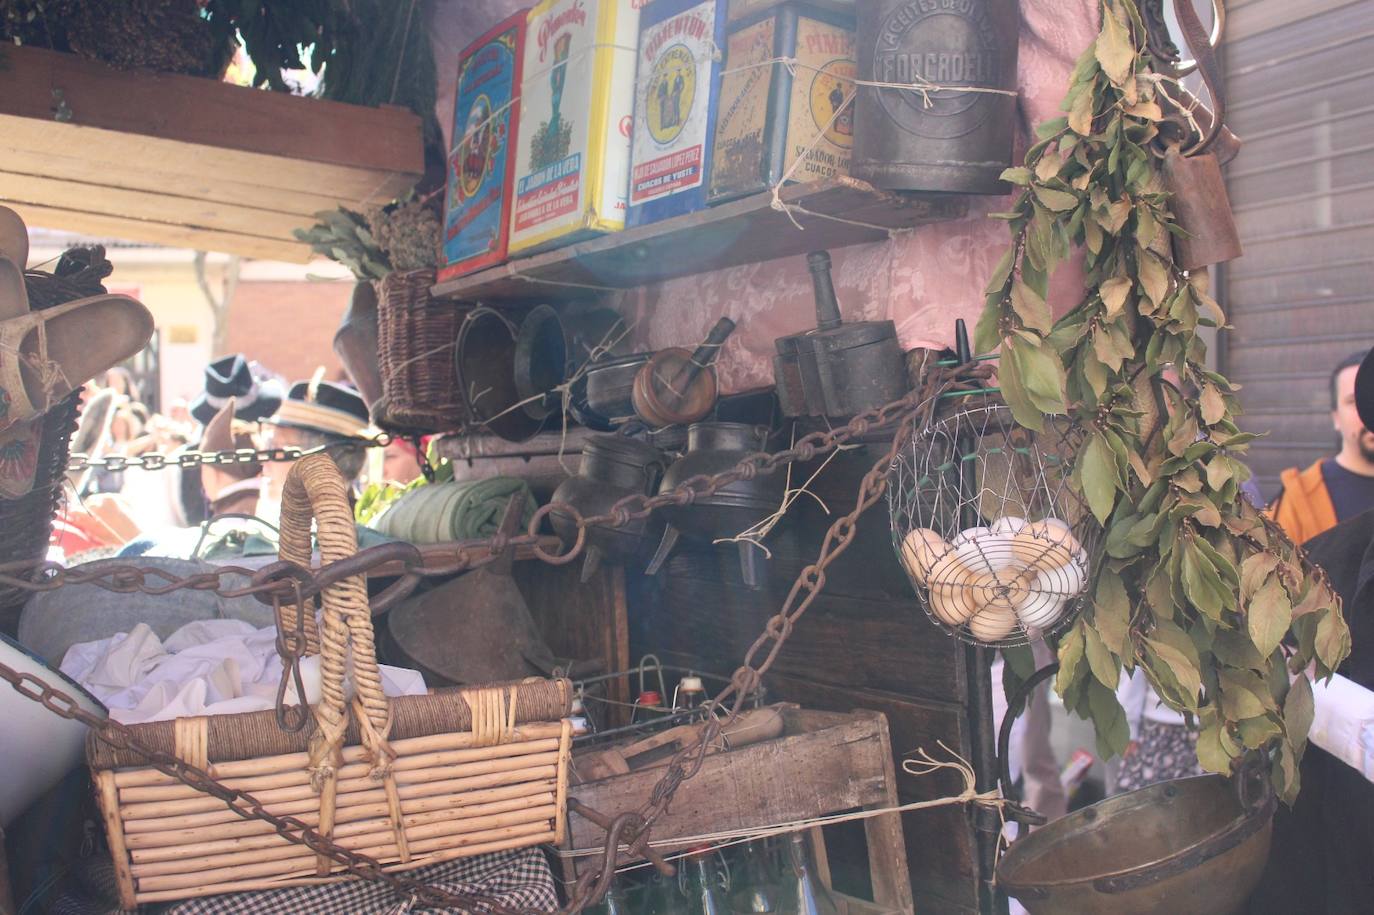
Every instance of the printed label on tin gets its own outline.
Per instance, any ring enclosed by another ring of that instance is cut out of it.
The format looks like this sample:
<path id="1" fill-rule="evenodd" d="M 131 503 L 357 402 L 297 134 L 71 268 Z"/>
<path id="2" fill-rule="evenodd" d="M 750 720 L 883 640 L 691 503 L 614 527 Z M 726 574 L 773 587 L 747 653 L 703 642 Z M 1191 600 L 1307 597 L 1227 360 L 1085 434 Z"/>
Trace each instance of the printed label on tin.
<path id="1" fill-rule="evenodd" d="M 631 205 L 702 185 L 704 170 L 704 150 L 707 138 L 709 99 L 714 49 L 715 1 L 709 0 L 642 31 L 640 39 L 630 194 Z"/>
<path id="2" fill-rule="evenodd" d="M 791 169 L 791 179 L 802 182 L 818 180 L 848 173 L 853 139 L 854 83 L 856 72 L 854 32 L 844 28 L 803 17 L 798 22 L 796 57 L 799 63 L 792 88 L 785 173 Z M 793 165 L 803 156 L 805 161 L 793 170 Z"/>
<path id="3" fill-rule="evenodd" d="M 446 264 L 454 264 L 476 256 L 499 250 L 505 215 L 500 204 L 509 168 L 509 140 L 513 115 L 509 107 L 515 87 L 518 29 L 514 26 L 460 61 L 454 119 L 456 141 L 448 159 L 448 191 L 443 251 Z"/>
<path id="4" fill-rule="evenodd" d="M 873 81 L 903 84 L 929 83 L 943 87 L 970 86 L 996 88 L 1003 84 L 999 34 L 986 3 L 979 0 L 912 0 L 893 9 L 880 24 L 874 51 Z M 885 112 L 899 127 L 913 134 L 938 139 L 951 139 L 965 135 L 983 124 L 1000 106 L 988 103 L 994 96 L 984 93 L 930 92 L 928 105 L 925 94 L 910 90 L 883 88 L 876 93 Z"/>
<path id="5" fill-rule="evenodd" d="M 773 57 L 775 20 L 771 17 L 732 33 L 728 38 L 716 123 L 710 191 L 712 195 L 727 194 L 740 189 L 754 189 L 760 184 L 763 160 L 766 154 L 765 139 L 769 95 L 776 65 L 765 64 Z"/>
<path id="6" fill-rule="evenodd" d="M 582 0 L 562 0 L 528 22 L 517 156 L 517 182 L 514 197 L 514 232 L 522 234 L 554 228 L 566 216 L 580 212 L 584 181 L 588 131 L 587 114 L 592 103 L 596 9 Z"/>

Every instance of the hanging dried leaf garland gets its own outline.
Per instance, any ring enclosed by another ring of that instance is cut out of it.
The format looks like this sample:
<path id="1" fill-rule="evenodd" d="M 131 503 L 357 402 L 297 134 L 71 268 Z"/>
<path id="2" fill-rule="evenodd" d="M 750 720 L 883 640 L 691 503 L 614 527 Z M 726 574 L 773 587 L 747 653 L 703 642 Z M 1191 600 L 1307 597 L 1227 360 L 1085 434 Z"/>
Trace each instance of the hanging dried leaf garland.
<path id="1" fill-rule="evenodd" d="M 1175 263 L 1170 238 L 1178 233 L 1161 178 L 1158 123 L 1174 92 L 1171 78 L 1155 74 L 1134 0 L 1104 0 L 1102 32 L 1076 64 L 1061 117 L 1042 125 L 1022 167 L 1008 169 L 1003 177 L 1024 189 L 1007 218 L 1014 243 L 993 273 L 976 337 L 980 353 L 1001 347 L 999 383 L 1018 423 L 1040 430 L 1047 415 L 1069 415 L 1088 432 L 1074 462 L 1072 480 L 1105 530 L 1093 605 L 1059 641 L 1057 689 L 1069 709 L 1094 722 L 1103 756 L 1122 753 L 1130 735 L 1115 693 L 1121 671 L 1141 667 L 1163 700 L 1199 724 L 1198 759 L 1208 771 L 1229 772 L 1249 749 L 1269 752 L 1274 789 L 1290 803 L 1299 790 L 1298 769 L 1312 715 L 1312 688 L 1302 670 L 1327 678 L 1350 651 L 1349 631 L 1327 579 L 1238 493 L 1249 472 L 1242 459 L 1251 436 L 1234 425 L 1237 386 L 1204 367 L 1205 347 L 1197 328 L 1221 326 L 1225 316 L 1208 293 L 1206 273 L 1188 274 Z M 1084 249 L 1085 299 L 1055 323 L 1046 304 L 1050 274 L 1076 248 Z M 1025 675 L 1027 658 L 1013 656 L 1006 667 L 1012 680 Z M 1163 375 L 1169 365 L 1177 370 L 1178 384 Z"/>

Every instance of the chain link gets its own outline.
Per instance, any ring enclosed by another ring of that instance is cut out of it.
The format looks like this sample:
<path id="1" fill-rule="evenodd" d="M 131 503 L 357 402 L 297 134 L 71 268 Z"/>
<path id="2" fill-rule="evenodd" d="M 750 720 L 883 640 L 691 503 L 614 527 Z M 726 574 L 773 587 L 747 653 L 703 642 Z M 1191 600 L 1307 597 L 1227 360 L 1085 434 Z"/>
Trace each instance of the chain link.
<path id="1" fill-rule="evenodd" d="M 114 592 L 164 594 L 184 589 L 213 591 L 225 597 L 252 596 L 277 608 L 288 602 L 300 607 L 331 584 L 398 560 L 403 568 L 396 582 L 370 602 L 377 613 L 412 592 L 422 578 L 453 575 L 495 561 L 504 549 L 527 545 L 542 562 L 565 565 L 582 554 L 590 526 L 623 527 L 667 505 L 685 505 L 737 482 L 771 472 L 788 463 L 809 461 L 879 429 L 893 428 L 892 443 L 861 480 L 854 509 L 830 525 L 815 561 L 798 574 L 780 611 L 770 619 L 723 690 L 707 705 L 712 712 L 698 736 L 673 757 L 642 808 L 612 818 L 595 816 L 608 832 L 601 856 L 578 878 L 560 915 L 574 915 L 605 895 L 623 845 L 639 857 L 651 858 L 648 836 L 681 784 L 700 771 L 709 748 L 774 663 L 798 621 L 825 586 L 827 567 L 848 549 L 857 534 L 857 519 L 882 497 L 896 452 L 915 423 L 929 423 L 940 395 L 953 390 L 977 390 L 991 375 L 991 366 L 975 363 L 932 371 L 918 392 L 855 417 L 843 427 L 808 434 L 784 452 L 751 455 L 726 472 L 692 477 L 665 494 L 626 496 L 603 514 L 584 517 L 566 503 L 551 503 L 536 510 L 526 533 L 500 542 L 472 541 L 460 548 L 454 562 L 426 568 L 418 550 L 408 544 L 383 544 L 312 571 L 282 560 L 256 571 L 227 567 L 183 577 L 150 567 L 106 564 L 98 570 L 68 569 L 49 562 L 0 563 L 0 586 L 42 592 L 69 584 L 91 584 Z M 80 721 L 109 745 L 143 754 L 154 768 L 220 800 L 241 817 L 269 822 L 287 842 L 303 845 L 343 866 L 349 874 L 386 884 L 428 906 L 450 906 L 481 915 L 527 915 L 479 898 L 443 890 L 384 870 L 377 860 L 338 846 L 295 817 L 274 815 L 250 794 L 222 785 L 206 772 L 144 744 L 129 727 L 88 714 L 69 696 L 32 674 L 18 672 L 0 662 L 0 678 L 61 717 Z M 553 510 L 576 520 L 577 540 L 562 553 L 548 553 L 535 532 Z M 302 631 L 278 637 L 287 667 L 278 700 L 284 701 L 286 676 L 301 652 Z M 246 452 L 219 452 L 211 462 L 194 452 L 195 463 L 236 463 L 222 457 Z M 251 452 L 254 460 L 291 460 L 274 456 L 292 449 Z M 222 579 L 229 575 L 250 577 L 247 585 L 231 586 Z"/>
<path id="2" fill-rule="evenodd" d="M 345 438 L 306 450 L 293 447 L 224 450 L 211 452 L 183 451 L 170 454 L 150 453 L 136 456 L 114 455 L 98 458 L 82 453 L 70 454 L 66 472 L 80 472 L 90 468 L 114 472 L 121 472 L 131 468 L 155 471 L 175 466 L 184 469 L 202 466 L 225 466 L 245 464 L 294 462 L 306 456 L 351 444 L 369 448 L 387 446 L 393 440 L 389 434 L 384 433 L 370 438 Z"/>

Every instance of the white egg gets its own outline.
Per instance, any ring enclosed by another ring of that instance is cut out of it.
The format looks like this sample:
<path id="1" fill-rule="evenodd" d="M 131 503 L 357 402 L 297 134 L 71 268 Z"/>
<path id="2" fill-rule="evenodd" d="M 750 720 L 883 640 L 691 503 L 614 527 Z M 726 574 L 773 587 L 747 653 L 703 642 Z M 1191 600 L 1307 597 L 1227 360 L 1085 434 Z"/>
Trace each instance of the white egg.
<path id="1" fill-rule="evenodd" d="M 1001 532 L 991 532 L 975 539 L 971 545 L 977 549 L 986 567 L 992 571 L 999 572 L 1003 570 L 1014 569 L 1018 571 L 1024 568 L 1025 564 L 1019 559 L 1015 550 L 1015 534 Z"/>
<path id="2" fill-rule="evenodd" d="M 990 528 L 979 526 L 964 529 L 953 537 L 950 544 L 956 548 L 991 533 Z"/>
<path id="3" fill-rule="evenodd" d="M 930 570 L 937 560 L 951 551 L 951 547 L 937 532 L 927 528 L 917 528 L 909 532 L 903 540 L 899 558 L 912 579 L 922 585 L 926 584 Z"/>
<path id="4" fill-rule="evenodd" d="M 1016 630 L 1018 622 L 1015 613 L 1011 610 L 993 606 L 986 606 L 979 610 L 968 623 L 968 631 L 976 639 L 983 642 L 996 642 L 1006 638 Z"/>
<path id="5" fill-rule="evenodd" d="M 996 534 L 1002 534 L 1013 535 L 1025 527 L 1028 522 L 1024 518 L 1013 516 L 1004 516 L 996 521 L 991 527 L 991 531 Z"/>
<path id="6" fill-rule="evenodd" d="M 1028 524 L 1014 536 L 1013 551 L 1019 561 L 1029 566 L 1035 566 L 1042 569 L 1068 564 L 1083 553 L 1081 547 L 1066 525 L 1056 519 Z"/>
<path id="7" fill-rule="evenodd" d="M 928 591 L 929 605 L 936 618 L 951 626 L 960 625 L 974 615 L 980 606 L 976 600 L 973 586 L 974 576 L 960 561 L 956 553 L 949 553 L 937 560 L 930 569 Z"/>

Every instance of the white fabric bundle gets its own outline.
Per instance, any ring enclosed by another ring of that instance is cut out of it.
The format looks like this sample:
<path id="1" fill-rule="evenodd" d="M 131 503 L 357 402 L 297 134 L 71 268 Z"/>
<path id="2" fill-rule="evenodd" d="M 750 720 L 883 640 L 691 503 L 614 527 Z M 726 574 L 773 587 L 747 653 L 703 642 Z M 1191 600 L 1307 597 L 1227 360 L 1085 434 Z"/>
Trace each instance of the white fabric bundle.
<path id="1" fill-rule="evenodd" d="M 62 660 L 61 671 L 80 683 L 109 708 L 111 718 L 127 724 L 173 719 L 177 717 L 236 713 L 273 709 L 283 666 L 275 648 L 276 628 L 257 628 L 240 620 L 218 619 L 192 622 L 175 631 L 164 643 L 150 628 L 140 622 L 132 631 L 97 641 L 73 644 Z M 386 696 L 423 694 L 427 689 L 419 672 L 382 665 L 380 669 Z M 301 670 L 307 702 L 314 705 L 320 699 L 320 668 L 318 655 L 302 659 Z M 287 702 L 296 702 L 294 682 L 287 692 Z"/>
<path id="2" fill-rule="evenodd" d="M 1366 779 L 1374 782 L 1374 692 L 1340 675 L 1334 675 L 1328 683 L 1313 683 L 1313 692 L 1315 711 L 1313 723 L 1308 735 L 1310 741 L 1363 774 Z"/>

